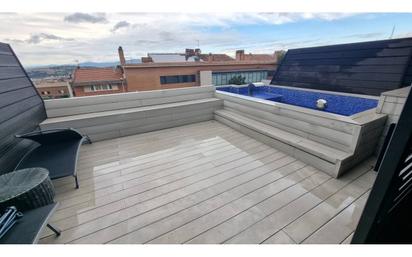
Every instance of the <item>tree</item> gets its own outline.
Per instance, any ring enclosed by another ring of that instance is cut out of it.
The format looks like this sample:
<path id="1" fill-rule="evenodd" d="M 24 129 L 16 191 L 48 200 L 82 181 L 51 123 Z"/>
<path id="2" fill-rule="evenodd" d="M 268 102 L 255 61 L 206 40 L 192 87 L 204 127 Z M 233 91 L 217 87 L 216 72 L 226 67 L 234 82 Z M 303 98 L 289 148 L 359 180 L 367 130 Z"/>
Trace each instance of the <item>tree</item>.
<path id="1" fill-rule="evenodd" d="M 245 84 L 245 77 L 243 77 L 239 75 L 237 76 L 235 76 L 230 79 L 228 83 L 231 84 L 240 85 Z"/>
<path id="2" fill-rule="evenodd" d="M 277 63 L 280 63 L 284 57 L 286 53 L 286 51 L 284 50 L 278 50 L 280 51 L 275 51 L 275 54 L 277 59 Z"/>

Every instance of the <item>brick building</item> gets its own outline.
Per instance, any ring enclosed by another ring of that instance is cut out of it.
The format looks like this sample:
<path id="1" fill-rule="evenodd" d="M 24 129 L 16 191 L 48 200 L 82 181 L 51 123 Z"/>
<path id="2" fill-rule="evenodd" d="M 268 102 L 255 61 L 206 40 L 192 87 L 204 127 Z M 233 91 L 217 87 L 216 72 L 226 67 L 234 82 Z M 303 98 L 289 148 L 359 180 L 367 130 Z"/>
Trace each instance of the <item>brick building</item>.
<path id="1" fill-rule="evenodd" d="M 269 79 L 276 68 L 277 62 L 275 54 L 261 55 L 249 54 L 245 55 L 243 50 L 243 57 L 235 59 L 225 54 L 202 54 L 200 49 L 186 49 L 185 53 L 154 53 L 142 58 L 142 63 L 138 64 L 132 64 L 126 63 L 122 47 L 119 47 L 119 57 L 121 66 L 123 69 L 128 91 L 138 91 L 188 87 L 198 86 L 206 84 L 211 84 L 218 85 L 227 84 L 231 77 L 240 75 L 246 78 L 246 82 L 257 82 L 263 79 Z"/>
<path id="2" fill-rule="evenodd" d="M 65 80 L 45 79 L 39 79 L 37 80 L 33 80 L 33 82 L 38 92 L 43 99 L 49 99 L 64 98 L 71 97 L 72 95 L 70 87 L 69 82 Z"/>
<path id="3" fill-rule="evenodd" d="M 244 50 L 237 50 L 236 53 L 236 61 L 271 61 L 276 60 L 276 54 L 256 54 L 248 53 L 250 54 L 245 54 Z"/>
<path id="4" fill-rule="evenodd" d="M 73 71 L 71 85 L 74 96 L 83 96 L 107 94 L 126 92 L 165 89 L 187 87 L 191 87 L 203 85 L 221 85 L 228 84 L 231 78 L 239 75 L 245 78 L 246 83 L 255 82 L 259 82 L 270 78 L 276 68 L 277 62 L 276 55 L 268 54 L 244 54 L 243 50 L 236 51 L 236 59 L 224 54 L 202 54 L 200 49 L 186 49 L 184 53 L 149 53 L 147 57 L 142 57 L 142 63 L 136 64 L 127 63 L 124 54 L 122 47 L 118 47 L 120 66 L 116 68 L 77 68 Z"/>
<path id="5" fill-rule="evenodd" d="M 123 75 L 121 68 L 83 68 L 77 67 L 73 72 L 72 76 L 71 85 L 73 92 L 74 96 L 82 96 L 97 95 L 127 92 L 127 87 Z"/>

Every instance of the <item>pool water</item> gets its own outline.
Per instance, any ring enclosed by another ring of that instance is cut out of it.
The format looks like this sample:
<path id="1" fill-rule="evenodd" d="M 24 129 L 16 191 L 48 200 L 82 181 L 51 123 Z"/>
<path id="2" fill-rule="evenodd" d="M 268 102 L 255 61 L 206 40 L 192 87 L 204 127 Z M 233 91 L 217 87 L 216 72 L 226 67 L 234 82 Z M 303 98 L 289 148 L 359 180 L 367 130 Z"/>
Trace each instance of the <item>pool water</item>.
<path id="1" fill-rule="evenodd" d="M 325 93 L 310 91 L 292 89 L 273 86 L 254 86 L 236 87 L 228 86 L 226 87 L 218 87 L 217 90 L 243 95 L 250 96 L 271 101 L 294 105 L 312 109 L 319 110 L 316 106 L 317 99 L 323 99 L 327 101 L 327 106 L 323 111 L 348 116 L 371 109 L 376 108 L 379 100 L 366 98 Z"/>

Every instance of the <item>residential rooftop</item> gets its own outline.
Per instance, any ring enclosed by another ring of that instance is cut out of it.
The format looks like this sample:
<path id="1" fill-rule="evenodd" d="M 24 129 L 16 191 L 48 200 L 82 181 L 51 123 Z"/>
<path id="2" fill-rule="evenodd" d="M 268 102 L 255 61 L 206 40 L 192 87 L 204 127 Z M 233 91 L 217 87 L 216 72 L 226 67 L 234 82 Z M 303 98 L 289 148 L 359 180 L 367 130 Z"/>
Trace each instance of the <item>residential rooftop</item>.
<path id="1" fill-rule="evenodd" d="M 76 84 L 79 83 L 84 83 L 96 81 L 118 81 L 123 79 L 123 75 L 121 70 L 117 68 L 87 68 L 79 67 L 75 69 L 74 69 L 72 77 L 72 82 Z"/>
<path id="2" fill-rule="evenodd" d="M 192 62 L 241 62 L 245 61 L 264 62 L 276 62 L 277 60 L 275 54 L 251 54 L 253 53 L 244 54 L 244 50 L 236 50 L 236 58 L 232 58 L 232 57 L 226 54 L 216 54 L 214 53 L 202 54 L 200 49 L 186 49 L 185 53 L 148 53 L 147 57 L 142 57 L 142 63 L 163 63 Z"/>

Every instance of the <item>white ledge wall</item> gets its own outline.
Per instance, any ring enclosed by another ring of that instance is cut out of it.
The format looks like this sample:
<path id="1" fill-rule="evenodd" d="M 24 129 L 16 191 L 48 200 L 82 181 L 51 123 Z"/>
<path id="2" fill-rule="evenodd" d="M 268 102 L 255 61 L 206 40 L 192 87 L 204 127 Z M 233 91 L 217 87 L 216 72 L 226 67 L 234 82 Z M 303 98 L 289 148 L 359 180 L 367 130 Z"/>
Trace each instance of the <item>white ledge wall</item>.
<path id="1" fill-rule="evenodd" d="M 411 86 L 407 87 L 389 91 L 383 92 L 380 97 L 378 106 L 376 112 L 382 114 L 387 114 L 388 116 L 383 132 L 379 141 L 378 147 L 376 149 L 376 153 L 379 153 L 384 141 L 391 123 L 397 123 L 409 93 L 411 89 Z"/>
<path id="2" fill-rule="evenodd" d="M 92 96 L 61 99 L 46 100 L 45 103 L 48 119 L 40 124 L 41 128 L 45 129 L 67 127 L 78 129 L 81 133 L 89 135 L 93 141 L 97 141 L 167 128 L 213 119 L 213 111 L 222 107 L 222 100 L 214 98 L 215 87 L 211 86 L 203 86 L 199 87 L 173 89 L 115 94 L 111 95 Z"/>
<path id="3" fill-rule="evenodd" d="M 215 112 L 215 119 L 224 123 L 263 142 L 271 145 L 335 177 L 342 175 L 348 169 L 373 153 L 386 119 L 386 115 L 376 113 L 374 109 L 357 114 L 348 117 L 270 101 L 224 92 L 216 91 L 215 96 L 224 101 L 224 110 Z"/>

